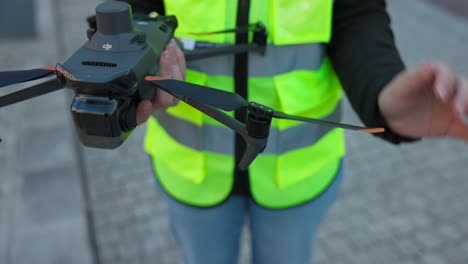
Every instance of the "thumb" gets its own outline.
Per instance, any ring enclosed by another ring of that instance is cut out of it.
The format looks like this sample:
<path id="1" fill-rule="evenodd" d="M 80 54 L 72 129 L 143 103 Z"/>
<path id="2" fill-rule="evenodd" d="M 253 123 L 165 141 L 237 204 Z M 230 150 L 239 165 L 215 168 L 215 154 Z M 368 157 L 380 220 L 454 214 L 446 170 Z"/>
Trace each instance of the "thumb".
<path id="1" fill-rule="evenodd" d="M 143 100 L 138 104 L 137 109 L 137 116 L 136 114 L 137 125 L 141 125 L 143 123 L 147 121 L 153 110 L 152 104 L 151 101 L 147 100 Z"/>

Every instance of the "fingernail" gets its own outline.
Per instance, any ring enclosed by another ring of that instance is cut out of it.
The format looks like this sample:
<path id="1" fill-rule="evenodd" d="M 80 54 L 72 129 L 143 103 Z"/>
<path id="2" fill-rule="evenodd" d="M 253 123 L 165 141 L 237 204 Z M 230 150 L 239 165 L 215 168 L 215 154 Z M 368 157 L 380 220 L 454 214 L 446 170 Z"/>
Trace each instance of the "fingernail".
<path id="1" fill-rule="evenodd" d="M 445 102 L 447 101 L 447 94 L 445 90 L 444 90 L 442 86 L 439 86 L 437 90 L 438 90 L 439 95 L 441 99 Z"/>
<path id="2" fill-rule="evenodd" d="M 468 115 L 461 115 L 461 119 L 463 124 L 468 125 Z"/>
<path id="3" fill-rule="evenodd" d="M 144 109 L 144 114 L 149 116 L 151 114 L 152 110 L 152 105 L 151 107 L 147 107 L 149 108 Z"/>
<path id="4" fill-rule="evenodd" d="M 173 71 L 171 71 L 172 75 L 171 78 L 176 79 L 180 79 L 182 78 L 180 68 L 178 65 L 174 65 L 171 70 Z"/>
<path id="5" fill-rule="evenodd" d="M 461 120 L 463 124 L 468 125 L 468 115 L 466 114 L 461 114 Z"/>
<path id="6" fill-rule="evenodd" d="M 461 105 L 457 105 L 457 109 L 459 113 L 460 119 L 463 124 L 468 124 L 468 114 L 466 113 Z"/>

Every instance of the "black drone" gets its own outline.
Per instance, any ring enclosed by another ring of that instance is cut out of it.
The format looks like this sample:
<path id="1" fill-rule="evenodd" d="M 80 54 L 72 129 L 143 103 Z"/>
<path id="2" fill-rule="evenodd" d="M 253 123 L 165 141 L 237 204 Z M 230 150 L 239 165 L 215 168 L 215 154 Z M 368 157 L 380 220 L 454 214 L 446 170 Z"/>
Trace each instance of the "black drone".
<path id="1" fill-rule="evenodd" d="M 326 125 L 370 133 L 384 132 L 382 128 L 368 128 L 285 114 L 254 102 L 248 102 L 237 94 L 181 81 L 158 77 L 158 58 L 173 35 L 177 25 L 176 16 L 159 16 L 155 18 L 143 17 L 133 17 L 130 6 L 125 2 L 113 1 L 102 3 L 96 7 L 96 28 L 87 30 L 88 41 L 63 63 L 55 66 L 29 70 L 0 72 L 0 88 L 15 84 L 44 78 L 55 74 L 56 77 L 22 90 L 5 95 L 0 97 L 0 108 L 35 97 L 65 88 L 71 88 L 74 92 L 74 98 L 70 108 L 79 139 L 85 146 L 98 148 L 113 149 L 121 145 L 136 127 L 136 107 L 142 99 L 153 99 L 156 88 L 160 88 L 230 128 L 243 137 L 247 144 L 247 149 L 239 165 L 244 171 L 256 157 L 266 148 L 272 117 Z M 191 60 L 227 54 L 233 54 L 252 51 L 264 54 L 266 46 L 266 31 L 262 24 L 256 24 L 248 29 L 254 31 L 254 40 L 252 44 L 224 46 L 186 52 L 185 56 L 187 60 Z M 247 115 L 245 123 L 239 121 L 220 110 L 232 111 L 241 108 L 247 108 Z M 214 32 L 224 33 L 229 31 Z"/>

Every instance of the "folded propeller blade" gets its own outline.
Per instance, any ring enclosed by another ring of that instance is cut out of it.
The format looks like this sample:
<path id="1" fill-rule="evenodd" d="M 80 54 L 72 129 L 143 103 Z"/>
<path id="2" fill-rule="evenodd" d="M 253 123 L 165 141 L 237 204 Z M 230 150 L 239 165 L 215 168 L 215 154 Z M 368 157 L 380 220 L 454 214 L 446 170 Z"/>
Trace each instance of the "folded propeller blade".
<path id="1" fill-rule="evenodd" d="M 247 106 L 247 101 L 238 94 L 221 90 L 211 88 L 177 80 L 154 76 L 148 76 L 144 79 L 154 84 L 163 90 L 178 97 L 183 99 L 185 97 L 201 103 L 227 111 L 232 111 L 241 107 Z"/>
<path id="2" fill-rule="evenodd" d="M 24 89 L 2 96 L 0 96 L 0 108 L 13 104 L 20 102 L 36 97 L 49 93 L 62 89 L 63 87 L 56 78 L 52 78 L 52 79 L 45 81 Z"/>
<path id="3" fill-rule="evenodd" d="M 0 88 L 14 84 L 30 81 L 38 79 L 49 76 L 50 75 L 55 72 L 55 65 L 50 67 L 41 68 L 29 70 L 12 71 L 8 71 L 0 72 Z"/>
<path id="4" fill-rule="evenodd" d="M 385 129 L 383 128 L 370 128 L 340 123 L 334 122 L 318 119 L 309 118 L 297 116 L 290 115 L 280 112 L 276 111 L 273 113 L 273 117 L 283 119 L 299 121 L 318 124 L 331 126 L 333 127 L 346 129 L 350 130 L 354 130 L 360 132 L 368 133 L 372 134 L 377 133 L 381 133 L 385 131 Z"/>

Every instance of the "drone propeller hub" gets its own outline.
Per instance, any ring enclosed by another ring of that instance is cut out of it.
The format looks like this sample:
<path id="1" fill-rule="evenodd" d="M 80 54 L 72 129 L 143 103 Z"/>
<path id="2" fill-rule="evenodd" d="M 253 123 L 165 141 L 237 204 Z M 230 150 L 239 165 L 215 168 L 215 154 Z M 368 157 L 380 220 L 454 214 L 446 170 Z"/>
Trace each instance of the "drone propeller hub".
<path id="1" fill-rule="evenodd" d="M 250 102 L 247 107 L 248 107 L 249 112 L 251 113 L 258 118 L 267 119 L 271 120 L 273 116 L 274 112 L 273 109 L 255 102 Z"/>
<path id="2" fill-rule="evenodd" d="M 274 111 L 270 108 L 254 102 L 250 102 L 248 105 L 248 112 L 246 126 L 247 131 L 249 136 L 256 138 L 268 138 L 269 132 Z"/>

